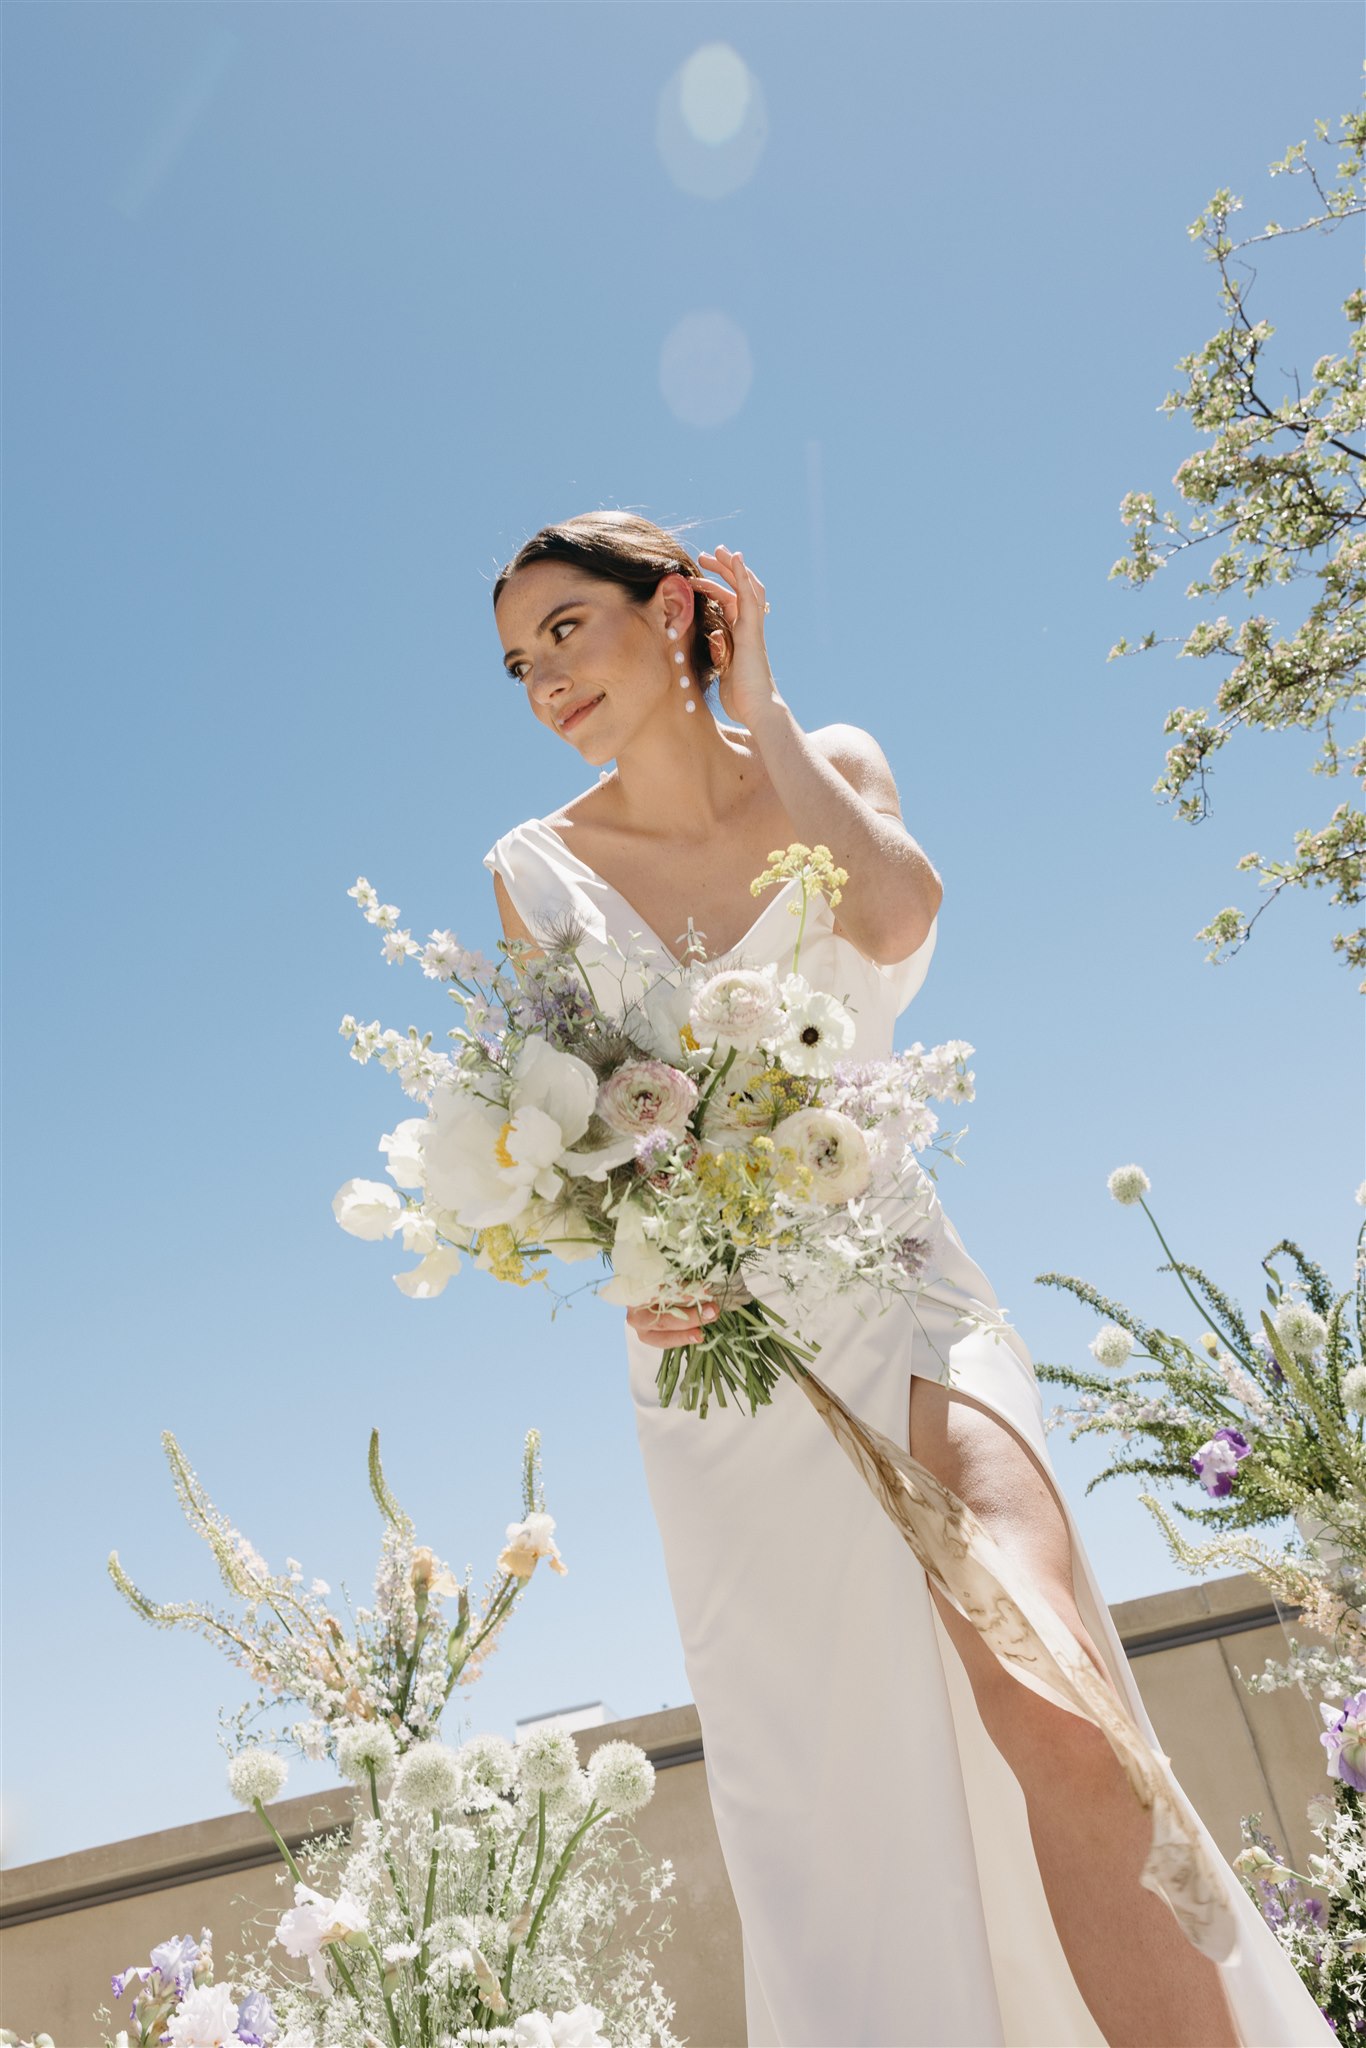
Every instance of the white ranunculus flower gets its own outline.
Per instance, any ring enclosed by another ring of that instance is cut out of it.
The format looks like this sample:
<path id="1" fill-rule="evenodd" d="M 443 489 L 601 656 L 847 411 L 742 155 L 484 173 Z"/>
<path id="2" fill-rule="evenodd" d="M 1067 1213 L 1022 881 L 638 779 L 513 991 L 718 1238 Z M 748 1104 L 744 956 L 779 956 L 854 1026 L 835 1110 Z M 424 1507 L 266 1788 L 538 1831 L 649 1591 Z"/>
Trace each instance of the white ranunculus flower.
<path id="1" fill-rule="evenodd" d="M 672 1280 L 671 1268 L 664 1255 L 651 1240 L 647 1230 L 647 1219 L 639 1206 L 628 1201 L 622 1203 L 617 1212 L 614 1239 L 611 1253 L 612 1277 L 596 1290 L 602 1299 L 623 1306 L 641 1306 L 651 1302 Z"/>
<path id="2" fill-rule="evenodd" d="M 197 1987 L 189 1991 L 168 2023 L 169 2039 L 174 2048 L 223 2048 L 223 2044 L 235 2042 L 239 2008 L 232 1996 L 230 1985 L 221 1983 Z"/>
<path id="3" fill-rule="evenodd" d="M 725 969 L 708 977 L 694 993 L 689 1018 L 691 1030 L 700 1045 L 715 1046 L 720 1050 L 751 1051 L 782 1026 L 783 1016 L 775 964 L 761 970 Z"/>
<path id="4" fill-rule="evenodd" d="M 386 1184 L 364 1179 L 353 1178 L 344 1183 L 332 1200 L 333 1213 L 341 1227 L 350 1234 L 369 1241 L 378 1241 L 393 1234 L 401 1225 L 404 1205 L 395 1190 Z"/>
<path id="5" fill-rule="evenodd" d="M 835 1205 L 854 1199 L 868 1188 L 873 1173 L 865 1135 L 850 1118 L 835 1110 L 807 1108 L 777 1122 L 771 1134 L 778 1151 L 793 1154 L 798 1165 L 810 1169 L 812 1180 L 807 1192 L 812 1200 Z"/>
<path id="6" fill-rule="evenodd" d="M 409 1299 L 426 1300 L 435 1298 L 443 1292 L 448 1282 L 460 1270 L 461 1254 L 456 1248 L 448 1245 L 434 1244 L 416 1266 L 392 1276 L 396 1285 Z"/>
<path id="7" fill-rule="evenodd" d="M 400 1122 L 392 1133 L 382 1135 L 378 1148 L 387 1154 L 386 1170 L 400 1189 L 417 1190 L 424 1186 L 420 1137 L 426 1125 L 426 1118 L 409 1118 Z"/>

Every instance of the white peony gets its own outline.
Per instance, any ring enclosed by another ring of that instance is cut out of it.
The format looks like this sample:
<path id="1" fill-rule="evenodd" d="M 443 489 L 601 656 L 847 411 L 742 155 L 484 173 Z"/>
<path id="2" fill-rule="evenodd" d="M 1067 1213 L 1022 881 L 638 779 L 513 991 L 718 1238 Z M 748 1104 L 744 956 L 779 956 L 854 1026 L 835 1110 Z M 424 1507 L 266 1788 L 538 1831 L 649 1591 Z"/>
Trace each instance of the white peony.
<path id="1" fill-rule="evenodd" d="M 516 1057 L 506 1108 L 464 1087 L 444 1085 L 436 1090 L 423 1138 L 423 1157 L 427 1186 L 437 1206 L 452 1210 L 467 1227 L 479 1229 L 514 1222 L 533 1196 L 554 1203 L 562 1192 L 561 1170 L 598 1179 L 633 1155 L 628 1138 L 590 1154 L 572 1151 L 587 1130 L 597 1097 L 597 1079 L 588 1064 L 537 1039 L 528 1039 Z"/>
<path id="2" fill-rule="evenodd" d="M 317 1990 L 328 1993 L 331 1989 L 321 1951 L 327 1946 L 367 1929 L 367 1921 L 364 1907 L 344 1890 L 336 1900 L 330 1900 L 302 1882 L 295 1882 L 295 1906 L 282 1916 L 273 1939 L 291 1956 L 308 1960 L 312 1982 Z"/>
<path id="3" fill-rule="evenodd" d="M 399 1188 L 407 1190 L 418 1190 L 424 1185 L 421 1146 L 421 1135 L 427 1121 L 423 1118 L 408 1118 L 399 1123 L 393 1132 L 382 1136 L 378 1148 L 387 1154 L 386 1170 Z"/>
<path id="4" fill-rule="evenodd" d="M 780 1121 L 773 1129 L 773 1140 L 780 1153 L 790 1154 L 799 1166 L 810 1169 L 809 1199 L 834 1205 L 852 1200 L 865 1191 L 871 1181 L 871 1163 L 865 1135 L 849 1117 L 836 1110 L 804 1109 Z"/>
<path id="5" fill-rule="evenodd" d="M 602 1299 L 628 1307 L 649 1304 L 671 1283 L 673 1276 L 667 1259 L 650 1239 L 649 1220 L 635 1203 L 623 1202 L 617 1212 L 615 1232 L 611 1251 L 612 1277 L 596 1290 Z"/>
<path id="6" fill-rule="evenodd" d="M 234 2043 L 240 2008 L 233 1999 L 230 1984 L 217 1984 L 198 1987 L 189 1991 L 168 2023 L 169 2039 L 174 2048 L 222 2048 L 222 2044 Z"/>
<path id="7" fill-rule="evenodd" d="M 404 1211 L 402 1201 L 393 1188 L 375 1181 L 354 1178 L 344 1183 L 332 1200 L 333 1213 L 341 1227 L 350 1234 L 367 1241 L 377 1241 L 392 1235 L 400 1227 Z"/>

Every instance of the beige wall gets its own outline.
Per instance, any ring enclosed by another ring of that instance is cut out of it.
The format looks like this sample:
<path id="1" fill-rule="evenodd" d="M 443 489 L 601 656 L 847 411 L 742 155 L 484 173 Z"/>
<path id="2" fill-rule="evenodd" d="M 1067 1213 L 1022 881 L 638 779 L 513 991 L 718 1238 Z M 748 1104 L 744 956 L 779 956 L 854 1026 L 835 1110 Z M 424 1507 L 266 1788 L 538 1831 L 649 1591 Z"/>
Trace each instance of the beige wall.
<path id="1" fill-rule="evenodd" d="M 99 2038 L 90 2017 L 109 1994 L 109 1976 L 172 1934 L 212 1926 L 220 1957 L 236 1945 L 254 1915 L 274 1918 L 287 1898 L 275 1879 L 279 1863 L 253 1815 L 236 1813 L 4 1872 L 0 1916 L 0 2022 L 26 2036 L 45 2025 L 59 2048 L 94 2048 Z M 1296 1692 L 1249 1696 L 1233 1675 L 1259 1672 L 1266 1656 L 1284 1654 L 1285 1636 L 1258 1581 L 1240 1575 L 1120 1604 L 1112 1610 L 1150 1714 L 1176 1773 L 1227 1855 L 1239 1849 L 1239 1815 L 1258 1811 L 1301 1869 L 1313 1844 L 1304 1819 L 1307 1800 L 1326 1783 L 1318 1710 Z M 697 1714 L 688 1706 L 577 1733 L 582 1759 L 607 1738 L 640 1742 L 657 1765 L 657 1796 L 638 1818 L 637 1834 L 649 1855 L 669 1855 L 675 1864 L 674 1937 L 663 1952 L 657 1973 L 677 2003 L 676 2029 L 695 2048 L 744 2048 L 739 1927 L 708 1803 Z M 290 1843 L 348 1813 L 348 1793 L 281 1802 L 272 1813 Z"/>

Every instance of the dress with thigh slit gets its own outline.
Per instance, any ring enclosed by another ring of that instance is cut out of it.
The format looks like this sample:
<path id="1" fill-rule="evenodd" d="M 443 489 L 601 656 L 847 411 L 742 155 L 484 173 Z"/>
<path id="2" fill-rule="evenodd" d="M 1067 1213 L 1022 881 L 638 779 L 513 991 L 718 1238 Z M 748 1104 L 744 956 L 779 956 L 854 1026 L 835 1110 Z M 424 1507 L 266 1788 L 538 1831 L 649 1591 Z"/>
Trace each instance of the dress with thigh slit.
<path id="1" fill-rule="evenodd" d="M 756 1418 L 733 1403 L 701 1419 L 657 1399 L 658 1352 L 626 1331 L 626 1350 L 638 1435 L 703 1744 L 713 1815 L 742 1924 L 748 2048 L 1090 2048 L 1104 2039 L 1077 1989 L 1045 1900 L 1021 1789 L 983 1727 L 965 1671 L 906 1539 L 797 1385 L 784 1376 Z M 1013 1327 L 990 1332 L 963 1320 L 964 1307 L 1000 1317 L 991 1285 L 940 1209 L 934 1278 L 919 1299 L 865 1315 L 849 1293 L 801 1311 L 801 1331 L 821 1346 L 815 1369 L 851 1413 L 905 1453 L 912 1374 L 948 1382 L 993 1412 L 1032 1453 L 1056 1492 L 1071 1539 L 1077 1606 L 1143 1745 L 1217 1894 L 1229 1937 L 1220 1969 L 1245 2048 L 1316 2048 L 1334 2035 L 1169 1771 L 1051 1461 L 1031 1356 Z M 642 942 L 669 964 L 669 953 L 627 901 L 540 820 L 502 836 L 486 857 L 530 930 L 573 912 L 584 930 L 578 956 L 604 1008 L 634 999 L 642 984 L 622 955 Z M 801 946 L 801 973 L 846 1004 L 856 1020 L 855 1060 L 889 1056 L 895 1022 L 925 979 L 937 931 L 900 964 L 873 964 L 836 930 L 827 904 L 813 900 Z M 791 959 L 790 892 L 774 892 L 724 964 L 758 966 Z"/>

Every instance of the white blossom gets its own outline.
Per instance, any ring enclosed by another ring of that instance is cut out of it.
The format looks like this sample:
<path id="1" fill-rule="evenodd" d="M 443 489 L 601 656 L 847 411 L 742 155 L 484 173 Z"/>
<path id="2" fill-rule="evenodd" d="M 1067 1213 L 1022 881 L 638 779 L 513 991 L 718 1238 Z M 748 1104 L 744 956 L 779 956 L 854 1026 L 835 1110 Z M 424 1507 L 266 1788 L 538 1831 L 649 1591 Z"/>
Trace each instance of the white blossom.
<path id="1" fill-rule="evenodd" d="M 229 1761 L 228 1780 L 233 1797 L 249 1808 L 259 1799 L 265 1805 L 279 1796 L 288 1774 L 286 1761 L 274 1752 L 256 1746 L 241 1752 Z"/>
<path id="2" fill-rule="evenodd" d="M 779 1033 L 772 1040 L 772 1047 L 788 1071 L 817 1079 L 831 1078 L 837 1062 L 851 1050 L 855 1036 L 854 1018 L 835 997 L 810 987 L 801 976 L 789 976 L 783 986 L 784 1019 Z"/>
<path id="3" fill-rule="evenodd" d="M 520 1778 L 524 1787 L 533 1792 L 550 1792 L 568 1783 L 578 1769 L 578 1753 L 572 1734 L 560 1727 L 547 1726 L 523 1731 L 518 1737 L 517 1756 Z"/>
<path id="4" fill-rule="evenodd" d="M 342 1776 L 355 1783 L 368 1783 L 370 1766 L 374 1769 L 376 1778 L 385 1778 L 394 1768 L 398 1759 L 398 1742 L 388 1722 L 349 1722 L 337 1737 L 337 1765 Z"/>
<path id="5" fill-rule="evenodd" d="M 168 2023 L 169 2039 L 174 2048 L 222 2048 L 222 2044 L 234 2043 L 239 2011 L 229 1985 L 223 1983 L 196 1987 L 189 1991 Z"/>
<path id="6" fill-rule="evenodd" d="M 1134 1338 L 1128 1330 L 1116 1324 L 1109 1324 L 1102 1327 L 1088 1347 L 1099 1364 L 1108 1368 L 1119 1369 L 1125 1365 L 1134 1348 Z"/>
<path id="7" fill-rule="evenodd" d="M 601 1805 L 622 1816 L 629 1816 L 648 1803 L 653 1795 L 655 1775 L 654 1768 L 642 1749 L 628 1741 L 614 1740 L 603 1744 L 594 1751 L 587 1766 L 587 1774 L 593 1797 Z"/>
<path id="8" fill-rule="evenodd" d="M 1306 1361 L 1326 1339 L 1327 1329 L 1325 1321 L 1304 1303 L 1296 1300 L 1289 1300 L 1282 1303 L 1275 1316 L 1275 1327 L 1280 1340 L 1292 1357 Z"/>
<path id="9" fill-rule="evenodd" d="M 431 1741 L 413 1746 L 402 1759 L 396 1772 L 393 1791 L 399 1803 L 415 1809 L 440 1810 L 457 1803 L 462 1789 L 463 1775 L 455 1752 L 440 1741 Z"/>
<path id="10" fill-rule="evenodd" d="M 403 1213 L 402 1200 L 392 1187 L 370 1180 L 353 1178 L 344 1183 L 332 1200 L 333 1213 L 341 1227 L 349 1234 L 368 1241 L 378 1241 L 393 1234 L 401 1225 Z"/>
<path id="11" fill-rule="evenodd" d="M 1366 1414 L 1366 1364 L 1360 1364 L 1350 1368 L 1341 1378 L 1341 1389 L 1344 1405 L 1355 1413 Z"/>
<path id="12" fill-rule="evenodd" d="M 1142 1168 L 1134 1163 L 1114 1170 L 1109 1176 L 1107 1183 L 1108 1189 L 1113 1198 L 1122 1205 L 1131 1205 L 1140 1201 L 1151 1185 L 1148 1177 Z"/>

